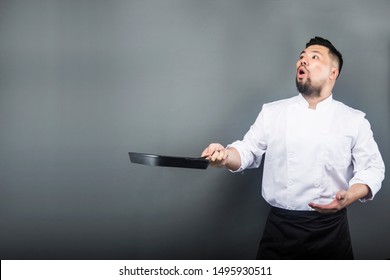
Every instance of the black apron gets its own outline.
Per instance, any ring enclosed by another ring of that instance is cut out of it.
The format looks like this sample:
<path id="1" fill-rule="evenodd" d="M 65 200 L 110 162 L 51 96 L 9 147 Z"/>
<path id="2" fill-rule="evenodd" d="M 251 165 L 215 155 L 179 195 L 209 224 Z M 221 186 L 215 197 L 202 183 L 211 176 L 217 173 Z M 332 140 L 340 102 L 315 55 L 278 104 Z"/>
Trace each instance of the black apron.
<path id="1" fill-rule="evenodd" d="M 326 260 L 353 259 L 353 254 L 347 216 L 347 212 L 345 208 L 335 213 L 329 214 L 325 214 L 314 211 L 298 211 L 288 210 L 272 207 L 267 220 L 262 238 L 260 242 L 257 259 L 280 259 L 291 260 L 295 259 L 306 260 Z"/>

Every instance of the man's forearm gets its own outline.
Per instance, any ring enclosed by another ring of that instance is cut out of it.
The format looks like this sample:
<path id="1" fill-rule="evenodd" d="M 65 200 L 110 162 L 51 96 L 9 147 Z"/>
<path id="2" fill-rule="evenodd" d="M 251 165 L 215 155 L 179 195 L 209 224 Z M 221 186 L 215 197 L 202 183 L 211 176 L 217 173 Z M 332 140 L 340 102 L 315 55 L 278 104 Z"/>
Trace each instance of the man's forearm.
<path id="1" fill-rule="evenodd" d="M 233 171 L 234 171 L 238 170 L 241 166 L 241 158 L 239 153 L 235 148 L 231 147 L 229 147 L 228 149 L 227 147 L 228 157 L 225 166 L 227 168 Z"/>
<path id="2" fill-rule="evenodd" d="M 348 204 L 350 204 L 354 202 L 359 199 L 361 199 L 370 195 L 371 191 L 369 187 L 365 184 L 358 183 L 353 185 L 348 189 L 347 194 L 349 198 Z"/>

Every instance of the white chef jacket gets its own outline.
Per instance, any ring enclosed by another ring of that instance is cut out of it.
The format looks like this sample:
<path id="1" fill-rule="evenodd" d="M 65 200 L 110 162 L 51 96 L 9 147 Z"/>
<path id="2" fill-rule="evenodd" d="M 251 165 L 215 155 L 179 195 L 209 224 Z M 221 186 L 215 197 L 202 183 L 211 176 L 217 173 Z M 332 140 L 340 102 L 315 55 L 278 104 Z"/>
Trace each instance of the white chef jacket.
<path id="1" fill-rule="evenodd" d="M 308 103 L 300 93 L 298 96 L 264 105 L 255 122 L 241 141 L 237 141 L 228 146 L 236 148 L 241 158 L 241 166 L 236 172 L 242 171 L 247 168 L 257 168 L 260 164 L 264 152 L 265 156 L 262 189 L 262 195 L 269 204 L 276 207 L 293 210 L 313 210 L 307 203 L 329 204 L 333 199 L 339 190 L 346 190 L 355 183 L 367 184 L 371 190 L 371 195 L 360 200 L 372 199 L 379 190 L 384 177 L 385 166 L 373 136 L 372 130 L 363 112 L 351 108 L 335 100 L 331 96 L 319 103 L 314 110 L 309 108 Z"/>

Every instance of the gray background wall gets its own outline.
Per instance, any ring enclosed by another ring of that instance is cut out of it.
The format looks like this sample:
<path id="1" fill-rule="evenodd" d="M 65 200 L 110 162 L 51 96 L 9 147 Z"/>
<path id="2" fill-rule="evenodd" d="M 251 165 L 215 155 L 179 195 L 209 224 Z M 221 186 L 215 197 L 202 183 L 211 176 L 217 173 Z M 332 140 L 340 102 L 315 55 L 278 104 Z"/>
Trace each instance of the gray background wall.
<path id="1" fill-rule="evenodd" d="M 219 0 L 142 0 L 137 1 L 3 0 L 0 5 L 0 254 L 2 259 L 251 259 L 255 257 L 258 241 L 264 225 L 268 207 L 260 195 L 261 170 L 248 170 L 244 175 L 232 174 L 223 169 L 196 170 L 152 167 L 130 164 L 127 152 L 133 151 L 182 156 L 198 156 L 209 143 L 216 141 L 227 144 L 243 136 L 256 117 L 263 103 L 296 95 L 294 79 L 296 61 L 306 42 L 315 35 L 329 38 L 344 55 L 345 65 L 334 91 L 334 98 L 366 112 L 385 162 L 389 165 L 390 45 L 390 2 L 386 0 L 357 1 Z M 390 257 L 389 180 L 385 179 L 382 189 L 373 202 L 353 204 L 348 211 L 356 259 L 384 259 Z"/>

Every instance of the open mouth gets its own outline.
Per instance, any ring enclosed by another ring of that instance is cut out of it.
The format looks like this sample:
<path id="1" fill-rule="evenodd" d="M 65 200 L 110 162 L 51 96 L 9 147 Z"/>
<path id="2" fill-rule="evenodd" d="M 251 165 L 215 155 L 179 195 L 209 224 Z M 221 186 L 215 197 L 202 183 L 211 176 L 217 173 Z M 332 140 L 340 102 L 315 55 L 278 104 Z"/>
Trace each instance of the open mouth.
<path id="1" fill-rule="evenodd" d="M 300 67 L 299 69 L 298 67 L 297 74 L 297 78 L 301 79 L 306 77 L 307 73 L 306 69 L 302 67 Z"/>

